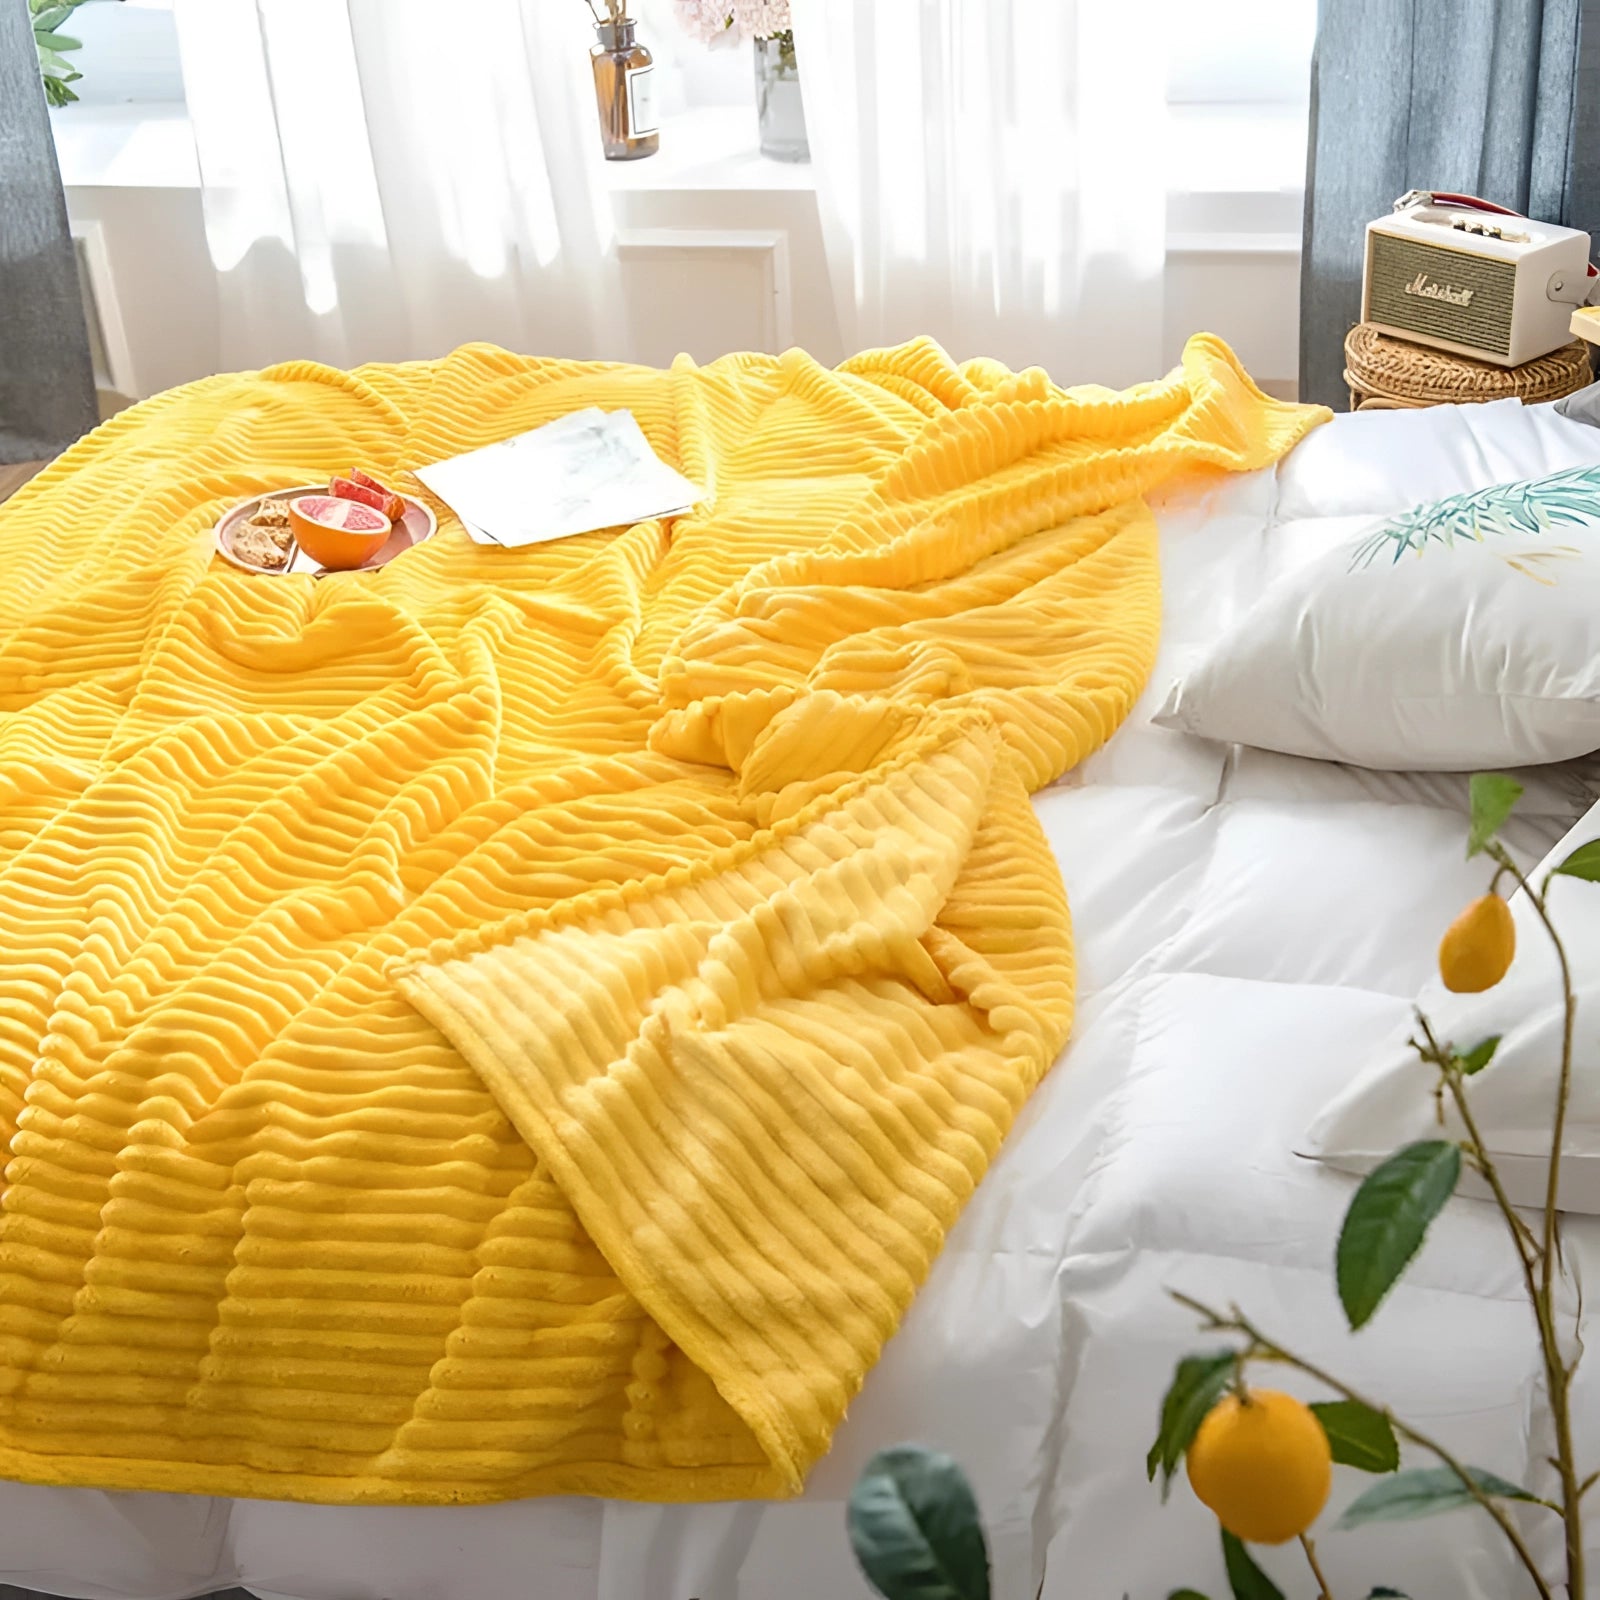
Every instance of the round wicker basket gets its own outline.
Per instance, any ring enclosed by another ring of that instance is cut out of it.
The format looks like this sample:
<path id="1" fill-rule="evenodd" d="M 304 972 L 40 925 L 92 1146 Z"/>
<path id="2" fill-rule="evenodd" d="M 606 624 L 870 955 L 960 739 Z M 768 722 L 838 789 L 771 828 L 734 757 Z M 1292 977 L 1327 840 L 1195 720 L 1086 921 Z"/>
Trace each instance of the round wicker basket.
<path id="1" fill-rule="evenodd" d="M 1445 403 L 1475 403 L 1516 397 L 1528 403 L 1558 399 L 1591 383 L 1589 344 L 1580 339 L 1517 367 L 1504 367 L 1409 343 L 1361 323 L 1352 328 L 1345 341 L 1345 379 L 1351 393 L 1351 410 L 1406 409 Z"/>

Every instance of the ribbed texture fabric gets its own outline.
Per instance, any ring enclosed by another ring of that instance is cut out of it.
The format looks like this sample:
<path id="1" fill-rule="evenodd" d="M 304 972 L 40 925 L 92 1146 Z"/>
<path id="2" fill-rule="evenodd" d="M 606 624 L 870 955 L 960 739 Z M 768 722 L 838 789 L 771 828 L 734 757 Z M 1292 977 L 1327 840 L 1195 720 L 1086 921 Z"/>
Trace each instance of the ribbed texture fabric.
<path id="1" fill-rule="evenodd" d="M 1216 340 L 1196 338 L 1174 376 L 1126 393 L 1070 391 L 917 343 L 824 370 L 797 352 L 655 371 L 531 360 L 479 345 L 432 363 L 341 372 L 303 363 L 205 381 L 134 407 L 83 441 L 0 509 L 0 1117 L 10 1153 L 0 1228 L 0 1473 L 36 1482 L 355 1502 L 444 1504 L 566 1491 L 665 1500 L 792 1493 L 828 1439 L 1072 1020 L 1073 959 L 1063 887 L 1026 797 L 1107 739 L 1142 687 L 1158 640 L 1156 533 L 1139 495 L 1183 468 L 1264 465 L 1324 415 L 1262 397 Z M 392 477 L 585 406 L 630 407 L 661 454 L 711 491 L 695 515 L 515 553 L 475 548 L 455 524 L 377 575 L 254 579 L 211 558 L 210 527 L 233 499 L 357 464 Z"/>

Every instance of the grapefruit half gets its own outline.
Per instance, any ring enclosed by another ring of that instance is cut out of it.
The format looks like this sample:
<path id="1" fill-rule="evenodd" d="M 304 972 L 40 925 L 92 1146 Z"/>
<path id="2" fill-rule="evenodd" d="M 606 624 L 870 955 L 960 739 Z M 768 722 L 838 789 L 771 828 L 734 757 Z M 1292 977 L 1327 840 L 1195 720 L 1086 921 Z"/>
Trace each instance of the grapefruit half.
<path id="1" fill-rule="evenodd" d="M 289 520 L 299 546 L 324 568 L 341 570 L 359 567 L 379 551 L 392 532 L 392 521 L 380 511 L 358 501 L 327 495 L 303 495 L 289 502 Z"/>

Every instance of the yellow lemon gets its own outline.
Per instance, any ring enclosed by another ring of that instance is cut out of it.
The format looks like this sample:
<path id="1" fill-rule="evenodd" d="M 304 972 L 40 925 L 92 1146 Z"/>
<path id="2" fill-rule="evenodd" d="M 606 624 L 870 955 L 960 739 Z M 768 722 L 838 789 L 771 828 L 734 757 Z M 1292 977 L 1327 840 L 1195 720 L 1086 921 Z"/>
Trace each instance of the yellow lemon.
<path id="1" fill-rule="evenodd" d="M 1503 978 L 1515 955 L 1515 923 L 1508 904 L 1498 895 L 1491 893 L 1470 904 L 1447 929 L 1439 948 L 1439 969 L 1446 988 L 1456 993 L 1477 993 L 1493 987 Z"/>
<path id="2" fill-rule="evenodd" d="M 1228 1394 L 1206 1415 L 1187 1451 L 1187 1472 L 1194 1491 L 1226 1530 L 1245 1542 L 1280 1544 L 1308 1530 L 1322 1509 L 1331 1489 L 1331 1450 L 1325 1433 L 1312 1410 L 1294 1397 L 1277 1391 L 1251 1390 L 1247 1400 Z"/>

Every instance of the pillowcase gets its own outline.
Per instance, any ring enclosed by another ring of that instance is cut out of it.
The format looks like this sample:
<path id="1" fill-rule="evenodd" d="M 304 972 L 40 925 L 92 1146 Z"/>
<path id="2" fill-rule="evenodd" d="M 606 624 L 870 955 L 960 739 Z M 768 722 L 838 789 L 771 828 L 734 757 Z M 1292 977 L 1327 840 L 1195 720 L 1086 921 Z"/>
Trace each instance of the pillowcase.
<path id="1" fill-rule="evenodd" d="M 1460 494 L 1393 516 L 1282 579 L 1175 685 L 1154 722 L 1198 735 L 1298 755 L 1391 770 L 1461 770 L 1554 762 L 1600 749 L 1600 466 L 1590 465 Z"/>
<path id="2" fill-rule="evenodd" d="M 1428 1017 L 1436 1037 L 1464 1052 L 1491 1036 L 1501 1036 L 1491 1063 L 1468 1081 L 1469 1105 L 1511 1200 L 1517 1204 L 1543 1209 L 1564 1022 L 1559 968 L 1550 941 L 1527 899 L 1519 892 L 1510 901 L 1517 932 L 1516 959 L 1499 985 L 1479 995 L 1451 995 L 1436 978 L 1418 996 L 1416 1006 Z M 1438 1073 L 1418 1059 L 1405 1040 L 1417 1030 L 1409 1018 L 1352 1083 L 1315 1120 L 1299 1153 L 1352 1173 L 1366 1173 L 1409 1142 L 1465 1134 L 1449 1098 L 1442 1130 L 1433 1095 Z M 1569 1211 L 1600 1214 L 1600 1036 L 1594 1024 L 1600 1013 L 1600 884 L 1563 877 L 1554 880 L 1546 903 L 1569 954 L 1577 999 L 1573 1078 L 1563 1147 L 1560 1204 Z M 1581 844 L 1600 837 L 1600 808 L 1597 803 L 1545 859 L 1530 880 L 1538 883 Z M 1483 1180 L 1463 1170 L 1462 1191 L 1488 1196 Z"/>

